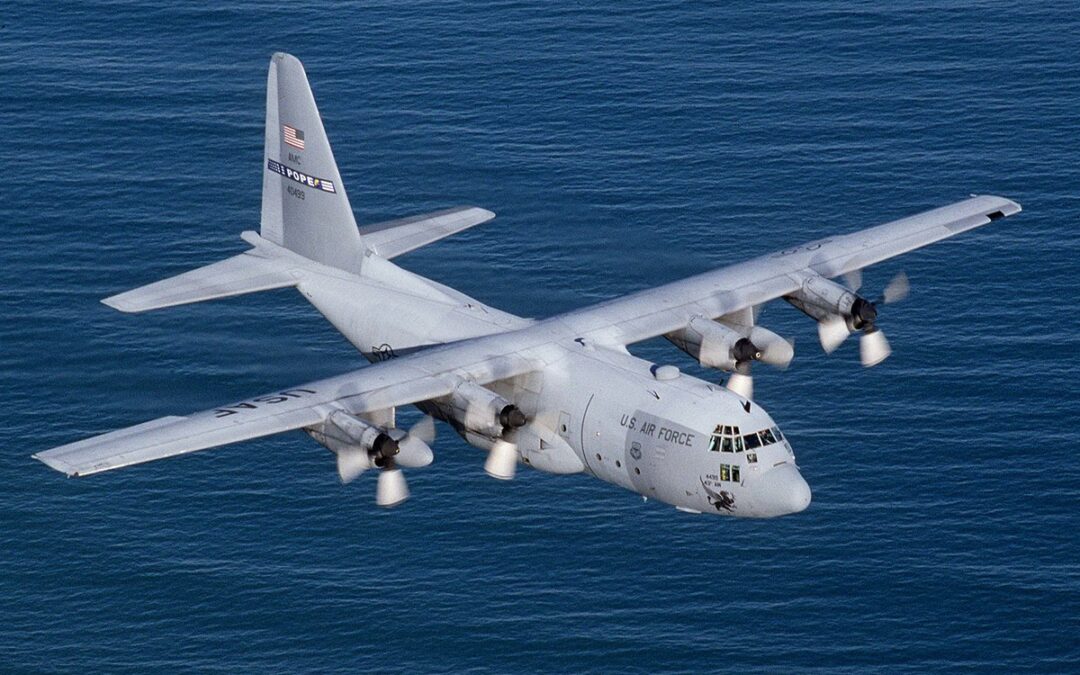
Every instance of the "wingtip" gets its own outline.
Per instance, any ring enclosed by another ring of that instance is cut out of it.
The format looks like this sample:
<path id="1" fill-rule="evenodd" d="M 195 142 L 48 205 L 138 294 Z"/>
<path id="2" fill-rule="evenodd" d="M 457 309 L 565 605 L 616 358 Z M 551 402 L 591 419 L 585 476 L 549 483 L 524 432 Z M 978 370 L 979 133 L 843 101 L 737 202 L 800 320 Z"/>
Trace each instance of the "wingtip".
<path id="1" fill-rule="evenodd" d="M 489 209 L 473 205 L 462 205 L 445 210 L 447 213 L 468 214 L 475 217 L 474 224 L 481 224 L 489 221 L 495 218 L 497 214 Z"/>
<path id="2" fill-rule="evenodd" d="M 101 303 L 111 308 L 124 313 L 135 313 L 139 311 L 137 307 L 125 301 L 122 297 L 125 294 L 117 294 L 100 300 Z"/>
<path id="3" fill-rule="evenodd" d="M 50 468 L 61 473 L 65 474 L 67 478 L 77 477 L 78 473 L 69 466 L 62 462 L 54 458 L 48 457 L 46 452 L 31 454 L 31 458 L 41 462 Z"/>

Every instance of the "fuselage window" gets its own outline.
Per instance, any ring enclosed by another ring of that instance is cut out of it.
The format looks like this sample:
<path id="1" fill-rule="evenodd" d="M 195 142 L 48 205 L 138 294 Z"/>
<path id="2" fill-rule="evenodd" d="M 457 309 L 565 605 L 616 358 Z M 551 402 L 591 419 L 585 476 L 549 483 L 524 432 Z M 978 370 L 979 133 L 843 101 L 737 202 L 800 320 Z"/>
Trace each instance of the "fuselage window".
<path id="1" fill-rule="evenodd" d="M 741 482 L 740 477 L 740 467 L 734 464 L 731 468 L 731 480 L 735 482 Z"/>
<path id="2" fill-rule="evenodd" d="M 730 481 L 730 467 L 726 464 L 722 464 L 720 467 L 720 479 L 723 481 Z"/>

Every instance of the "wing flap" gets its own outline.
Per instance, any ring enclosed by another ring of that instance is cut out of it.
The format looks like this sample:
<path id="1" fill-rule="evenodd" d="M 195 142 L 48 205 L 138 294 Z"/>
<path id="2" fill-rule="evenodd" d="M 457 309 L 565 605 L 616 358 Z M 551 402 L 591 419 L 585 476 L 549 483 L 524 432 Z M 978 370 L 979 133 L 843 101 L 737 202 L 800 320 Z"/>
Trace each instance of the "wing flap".
<path id="1" fill-rule="evenodd" d="M 441 211 L 404 218 L 366 226 L 360 229 L 361 236 L 366 245 L 383 258 L 390 259 L 488 221 L 495 217 L 495 213 L 478 207 L 458 207 Z"/>

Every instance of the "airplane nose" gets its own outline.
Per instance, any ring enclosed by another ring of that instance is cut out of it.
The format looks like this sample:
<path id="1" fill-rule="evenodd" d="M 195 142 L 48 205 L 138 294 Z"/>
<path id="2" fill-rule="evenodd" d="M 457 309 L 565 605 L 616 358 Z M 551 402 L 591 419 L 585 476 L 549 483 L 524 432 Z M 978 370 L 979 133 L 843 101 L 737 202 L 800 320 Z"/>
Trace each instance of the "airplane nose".
<path id="1" fill-rule="evenodd" d="M 786 463 L 775 467 L 762 475 L 754 489 L 761 516 L 772 517 L 797 513 L 806 509 L 811 500 L 811 493 L 808 484 L 793 464 Z"/>

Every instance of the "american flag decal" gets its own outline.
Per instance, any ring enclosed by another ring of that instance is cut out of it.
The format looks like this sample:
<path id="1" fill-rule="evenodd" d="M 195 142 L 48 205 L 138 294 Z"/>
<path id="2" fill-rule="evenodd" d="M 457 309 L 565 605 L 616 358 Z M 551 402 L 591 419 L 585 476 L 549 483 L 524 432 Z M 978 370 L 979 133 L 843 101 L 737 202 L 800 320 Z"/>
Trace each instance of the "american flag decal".
<path id="1" fill-rule="evenodd" d="M 283 125 L 283 134 L 285 143 L 300 150 L 305 150 L 304 132 L 287 125 Z"/>

